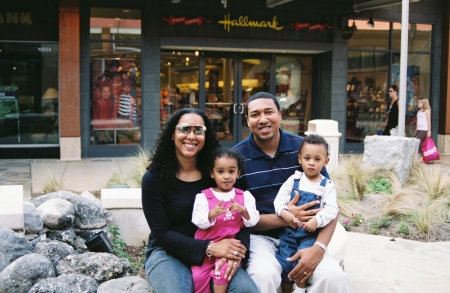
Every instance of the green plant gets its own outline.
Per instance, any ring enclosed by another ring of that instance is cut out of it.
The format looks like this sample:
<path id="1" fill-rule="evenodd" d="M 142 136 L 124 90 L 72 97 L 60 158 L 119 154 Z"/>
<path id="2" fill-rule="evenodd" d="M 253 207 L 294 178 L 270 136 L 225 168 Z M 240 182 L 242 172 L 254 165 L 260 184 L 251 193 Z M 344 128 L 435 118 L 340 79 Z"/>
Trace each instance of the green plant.
<path id="1" fill-rule="evenodd" d="M 112 234 L 111 235 L 111 243 L 113 250 L 114 254 L 119 257 L 127 259 L 130 263 L 132 267 L 132 273 L 137 274 L 143 266 L 144 260 L 143 256 L 140 258 L 140 262 L 135 262 L 126 250 L 127 246 L 124 240 L 120 238 L 119 226 L 108 226 L 107 231 Z M 143 248 L 140 255 L 145 254 L 145 247 L 143 247 Z"/>
<path id="2" fill-rule="evenodd" d="M 135 167 L 129 177 L 130 181 L 131 180 L 135 183 L 141 188 L 141 184 L 142 178 L 149 164 L 149 162 L 150 152 L 146 149 L 140 146 L 138 150 L 135 154 L 132 155 L 132 159 L 135 165 Z"/>
<path id="3" fill-rule="evenodd" d="M 378 222 L 374 221 L 370 221 L 369 224 L 369 233 L 373 235 L 377 235 L 379 234 L 379 230 L 380 226 Z"/>
<path id="4" fill-rule="evenodd" d="M 119 171 L 115 170 L 114 171 L 112 175 L 108 181 L 107 184 L 107 186 L 118 185 L 126 185 L 126 179 L 125 181 Z"/>
<path id="5" fill-rule="evenodd" d="M 378 219 L 378 223 L 379 227 L 388 228 L 391 224 L 391 219 L 387 216 L 381 216 L 379 220 Z"/>
<path id="6" fill-rule="evenodd" d="M 363 219 L 361 214 L 352 214 L 352 219 L 351 221 L 354 226 L 359 226 L 363 223 Z"/>
<path id="7" fill-rule="evenodd" d="M 346 220 L 342 222 L 342 225 L 346 231 L 350 231 L 350 221 L 348 220 Z"/>
<path id="8" fill-rule="evenodd" d="M 407 223 L 405 221 L 401 221 L 397 224 L 396 228 L 396 232 L 406 235 L 409 235 L 410 233 L 409 227 Z"/>
<path id="9" fill-rule="evenodd" d="M 391 182 L 389 179 L 382 177 L 376 177 L 369 182 L 368 190 L 372 193 L 379 194 L 392 194 L 391 186 Z"/>
<path id="10" fill-rule="evenodd" d="M 56 176 L 55 172 L 51 171 L 50 170 L 50 175 L 48 179 L 45 182 L 45 184 L 42 191 L 44 193 L 48 193 L 64 190 L 64 184 L 62 179 L 58 180 L 56 177 Z"/>

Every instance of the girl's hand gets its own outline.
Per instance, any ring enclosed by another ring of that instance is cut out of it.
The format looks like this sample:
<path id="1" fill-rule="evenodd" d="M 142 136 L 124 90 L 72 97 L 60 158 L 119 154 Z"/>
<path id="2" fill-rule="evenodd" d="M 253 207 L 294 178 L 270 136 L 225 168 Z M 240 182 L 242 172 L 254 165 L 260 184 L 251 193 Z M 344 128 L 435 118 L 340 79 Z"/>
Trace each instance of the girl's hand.
<path id="1" fill-rule="evenodd" d="M 222 208 L 223 201 L 220 201 L 213 209 L 209 211 L 209 219 L 210 221 L 215 218 L 221 214 L 225 213 L 227 209 L 223 207 Z"/>
<path id="2" fill-rule="evenodd" d="M 427 133 L 427 137 L 431 137 L 431 132 L 429 130 Z"/>
<path id="3" fill-rule="evenodd" d="M 307 222 L 304 226 L 304 230 L 306 230 L 308 232 L 314 232 L 317 228 L 318 224 L 316 219 L 315 217 L 313 218 Z"/>
<path id="4" fill-rule="evenodd" d="M 249 220 L 250 217 L 247 210 L 244 206 L 242 206 L 237 203 L 232 199 L 231 198 L 232 203 L 229 208 L 231 212 L 235 210 L 239 212 L 246 220 Z"/>

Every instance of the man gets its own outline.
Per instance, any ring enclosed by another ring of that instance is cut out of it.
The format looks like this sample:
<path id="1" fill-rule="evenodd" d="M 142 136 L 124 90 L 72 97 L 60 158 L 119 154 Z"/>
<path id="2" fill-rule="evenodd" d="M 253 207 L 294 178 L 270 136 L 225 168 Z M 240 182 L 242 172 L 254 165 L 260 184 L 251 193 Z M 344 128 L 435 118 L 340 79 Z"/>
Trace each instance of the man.
<path id="1" fill-rule="evenodd" d="M 285 180 L 297 170 L 301 170 L 298 160 L 298 153 L 299 145 L 303 138 L 280 130 L 282 115 L 277 99 L 270 93 L 261 92 L 253 95 L 247 101 L 246 114 L 247 124 L 251 131 L 250 135 L 234 147 L 245 157 L 245 173 L 239 179 L 240 188 L 250 191 L 255 198 L 257 207 L 261 215 L 258 223 L 253 229 L 251 237 L 250 256 L 247 267 L 247 271 L 255 282 L 261 293 L 275 293 L 281 282 L 281 267 L 275 256 L 279 243 L 279 234 L 287 224 L 284 220 L 275 214 L 273 201 Z M 352 292 L 351 285 L 348 279 L 337 262 L 326 252 L 326 248 L 331 238 L 337 223 L 337 218 L 319 232 L 316 243 L 311 247 L 297 252 L 290 260 L 299 260 L 298 265 L 289 273 L 289 278 L 293 280 L 301 278 L 303 282 L 308 282 L 307 292 Z M 302 222 L 306 222 L 316 214 L 318 210 L 305 211 L 308 208 L 314 206 L 315 202 L 309 203 L 299 207 L 294 206 L 298 199 L 298 195 L 290 202 L 289 209 Z M 325 169 L 321 173 L 328 177 Z"/>

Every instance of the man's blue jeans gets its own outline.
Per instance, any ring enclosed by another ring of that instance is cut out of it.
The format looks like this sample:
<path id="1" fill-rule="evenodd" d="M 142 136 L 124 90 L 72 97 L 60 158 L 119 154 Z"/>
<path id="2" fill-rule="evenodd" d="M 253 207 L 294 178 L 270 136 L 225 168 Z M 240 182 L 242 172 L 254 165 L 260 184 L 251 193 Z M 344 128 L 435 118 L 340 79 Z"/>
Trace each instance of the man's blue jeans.
<path id="1" fill-rule="evenodd" d="M 145 262 L 145 269 L 148 280 L 152 287 L 155 293 L 166 293 L 170 292 L 185 293 L 192 293 L 194 288 L 190 266 L 174 257 L 161 248 L 152 248 L 152 252 Z M 241 268 L 239 268 L 229 284 L 227 292 L 234 293 L 258 293 L 258 289 L 249 275 Z M 213 289 L 211 285 L 211 290 L 213 293 Z"/>

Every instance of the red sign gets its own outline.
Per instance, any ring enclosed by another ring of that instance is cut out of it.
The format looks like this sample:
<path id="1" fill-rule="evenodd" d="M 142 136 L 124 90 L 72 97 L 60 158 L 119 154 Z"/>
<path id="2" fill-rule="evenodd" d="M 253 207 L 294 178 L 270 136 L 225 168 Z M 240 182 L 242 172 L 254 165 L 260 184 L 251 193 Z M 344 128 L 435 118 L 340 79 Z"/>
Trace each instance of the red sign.
<path id="1" fill-rule="evenodd" d="M 295 24 L 289 23 L 290 26 L 297 31 L 302 29 L 306 29 L 311 31 L 314 30 L 318 30 L 322 31 L 326 28 L 332 28 L 334 27 L 327 24 L 317 24 L 311 25 L 309 22 L 303 23 L 297 21 Z"/>
<path id="2" fill-rule="evenodd" d="M 162 19 L 173 26 L 174 25 L 180 23 L 184 23 L 185 25 L 189 25 L 194 24 L 201 25 L 203 21 L 207 22 L 211 22 L 211 20 L 208 20 L 203 17 L 200 16 L 195 18 L 189 19 L 188 19 L 185 17 L 178 17 L 170 16 L 170 18 L 169 19 L 165 18 Z"/>

